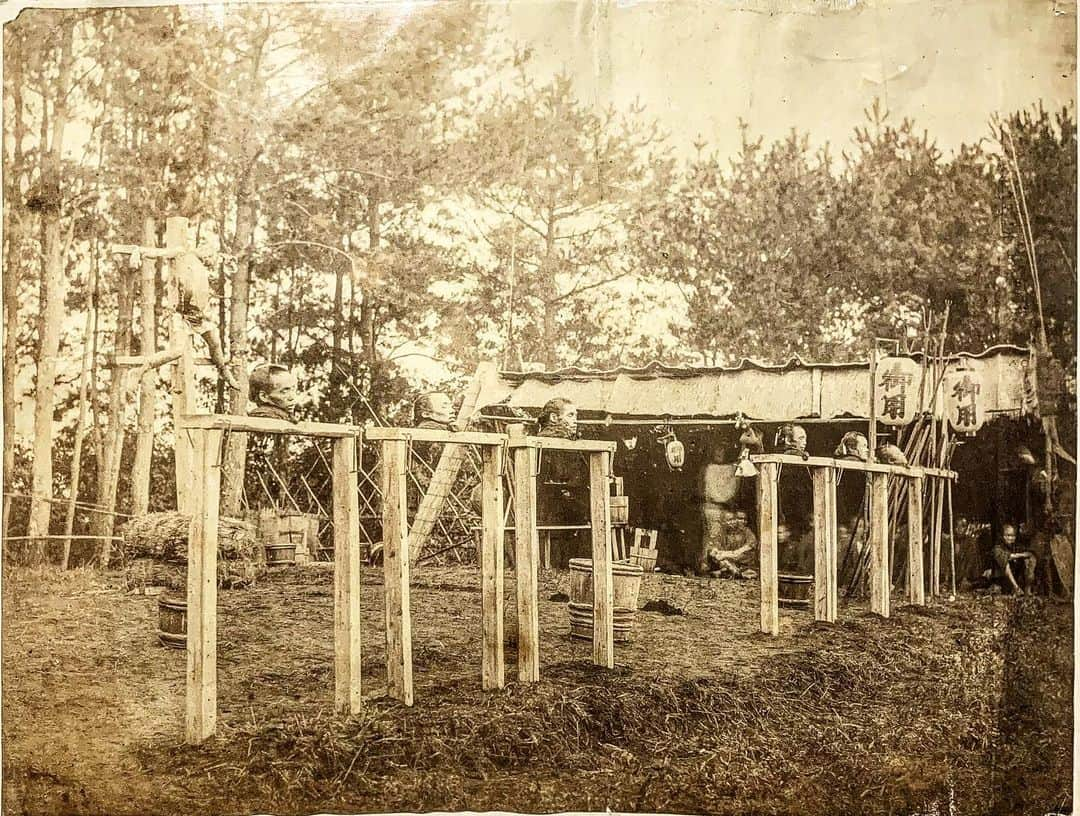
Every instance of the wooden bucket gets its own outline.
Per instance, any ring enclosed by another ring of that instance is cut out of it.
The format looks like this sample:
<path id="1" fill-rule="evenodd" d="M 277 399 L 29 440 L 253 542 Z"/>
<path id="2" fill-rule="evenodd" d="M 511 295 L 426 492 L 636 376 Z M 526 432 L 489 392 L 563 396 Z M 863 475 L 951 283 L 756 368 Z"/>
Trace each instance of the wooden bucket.
<path id="1" fill-rule="evenodd" d="M 161 644 L 169 648 L 180 649 L 186 649 L 187 600 L 163 595 L 158 599 L 159 615 L 158 629 L 156 633 Z"/>
<path id="2" fill-rule="evenodd" d="M 297 545 L 293 543 L 283 543 L 280 544 L 265 545 L 266 559 L 267 566 L 293 565 L 296 561 L 296 553 Z"/>
<path id="3" fill-rule="evenodd" d="M 610 523 L 614 526 L 624 526 L 628 525 L 629 517 L 628 496 L 612 496 L 610 499 Z"/>
<path id="4" fill-rule="evenodd" d="M 642 571 L 640 565 L 616 562 L 612 564 L 614 640 L 618 642 L 629 641 L 636 611 Z M 568 604 L 571 636 L 591 640 L 593 636 L 593 588 L 591 559 L 571 559 L 569 563 L 570 573 L 570 600 Z"/>
<path id="5" fill-rule="evenodd" d="M 812 601 L 814 577 L 810 575 L 803 575 L 778 573 L 778 604 L 783 607 L 800 608 L 809 608 Z"/>

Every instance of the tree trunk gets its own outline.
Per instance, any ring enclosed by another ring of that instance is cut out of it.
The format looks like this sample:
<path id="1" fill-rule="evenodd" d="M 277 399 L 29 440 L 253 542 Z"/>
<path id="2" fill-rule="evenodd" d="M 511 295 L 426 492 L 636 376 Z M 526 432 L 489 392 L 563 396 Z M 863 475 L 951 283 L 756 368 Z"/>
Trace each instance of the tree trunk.
<path id="1" fill-rule="evenodd" d="M 3 343 L 3 437 L 5 441 L 3 455 L 4 490 L 7 495 L 11 490 L 14 471 L 15 409 L 18 400 L 15 388 L 18 361 L 17 346 L 17 333 L 19 305 L 18 293 L 19 277 L 18 264 L 14 256 L 20 243 L 11 214 L 17 206 L 21 208 L 21 181 L 24 173 L 22 143 L 26 133 L 22 107 L 22 38 L 17 34 L 12 37 L 11 74 L 14 122 L 13 127 L 13 158 L 5 201 L 5 247 L 2 269 L 4 336 Z M 8 502 L 4 501 L 2 533 L 5 538 L 9 535 L 8 523 L 9 519 Z"/>
<path id="2" fill-rule="evenodd" d="M 232 393 L 229 407 L 232 414 L 246 416 L 249 385 L 249 361 L 247 335 L 252 243 L 256 219 L 255 176 L 258 159 L 257 152 L 251 159 L 239 184 L 236 197 L 237 223 L 233 250 L 239 259 L 232 283 L 232 295 L 230 307 L 229 348 L 233 370 L 240 388 Z M 230 434 L 225 449 L 222 471 L 221 514 L 234 517 L 240 514 L 244 472 L 246 463 L 247 434 Z"/>
<path id="3" fill-rule="evenodd" d="M 93 335 L 96 331 L 97 313 L 97 284 L 99 271 L 96 242 L 92 247 L 90 293 L 84 330 L 84 348 L 79 381 L 78 413 L 70 471 L 69 499 L 65 519 L 63 553 L 61 563 L 61 570 L 68 570 L 75 513 L 81 479 L 81 462 L 87 417 L 88 391 L 90 371 L 95 362 L 93 358 Z"/>
<path id="4" fill-rule="evenodd" d="M 343 383 L 341 358 L 344 332 L 343 328 L 346 317 L 344 311 L 344 290 L 345 264 L 335 262 L 335 276 L 334 299 L 330 362 L 329 387 L 332 415 L 336 419 L 343 419 L 342 412 L 342 389 Z"/>
<path id="5" fill-rule="evenodd" d="M 49 533 L 51 498 L 53 491 L 52 454 L 56 364 L 65 303 L 66 246 L 61 233 L 61 214 L 58 201 L 57 207 L 42 214 L 44 241 L 43 247 L 44 265 L 43 294 L 36 371 L 37 375 L 34 412 L 34 440 L 32 450 L 32 493 L 28 534 L 31 538 L 30 557 L 39 564 L 45 560 L 45 541 L 32 539 Z M 56 92 L 53 111 L 50 149 L 42 155 L 42 178 L 48 182 L 62 179 L 62 145 L 68 117 L 66 94 L 71 83 L 73 19 L 61 22 L 59 73 L 54 88 Z"/>
<path id="6" fill-rule="evenodd" d="M 369 291 L 363 291 L 360 330 L 364 355 L 370 376 L 373 377 L 376 361 L 375 334 L 375 302 Z M 377 182 L 369 193 L 368 212 L 369 252 L 374 263 L 378 263 L 378 251 L 381 245 L 381 187 Z"/>
<path id="7" fill-rule="evenodd" d="M 108 512 L 94 514 L 90 529 L 91 535 L 104 537 L 98 549 L 98 563 L 103 568 L 108 566 L 111 555 L 111 541 L 106 538 L 114 535 L 114 516 L 110 514 L 115 510 L 118 485 L 125 439 L 125 416 L 127 370 L 115 365 L 110 372 L 109 401 L 105 439 L 105 448 L 102 454 L 104 462 L 104 479 L 98 484 L 97 505 Z M 114 355 L 127 356 L 131 354 L 133 317 L 135 294 L 135 277 L 129 269 L 121 269 L 118 279 L 117 319 L 114 343 Z"/>
<path id="8" fill-rule="evenodd" d="M 148 512 L 152 464 L 153 434 L 156 404 L 157 369 L 151 369 L 144 374 L 140 383 L 136 446 L 132 468 L 132 515 L 144 515 Z M 140 312 L 140 355 L 145 356 L 153 354 L 157 348 L 156 289 L 156 261 L 144 258 L 141 269 Z M 147 218 L 144 225 L 143 246 L 157 246 L 157 233 L 154 219 Z"/>
<path id="9" fill-rule="evenodd" d="M 555 278 L 556 268 L 555 248 L 556 230 L 556 220 L 553 204 L 549 205 L 545 243 L 545 256 L 541 271 L 541 291 L 545 293 L 543 297 L 543 321 L 542 326 L 543 362 L 547 370 L 554 370 L 557 363 L 556 345 L 557 341 L 557 327 L 556 320 L 558 305 Z"/>

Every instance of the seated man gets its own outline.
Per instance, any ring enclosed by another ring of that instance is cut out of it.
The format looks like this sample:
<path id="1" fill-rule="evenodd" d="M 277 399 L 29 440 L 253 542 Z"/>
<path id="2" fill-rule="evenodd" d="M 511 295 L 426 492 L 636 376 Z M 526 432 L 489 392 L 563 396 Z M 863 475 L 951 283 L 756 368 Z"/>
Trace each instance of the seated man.
<path id="1" fill-rule="evenodd" d="M 747 525 L 745 513 L 738 512 L 731 514 L 725 525 L 723 544 L 724 548 L 713 547 L 708 550 L 707 557 L 710 573 L 715 577 L 731 576 L 737 578 L 754 578 L 757 574 L 756 570 L 759 556 L 757 539 Z"/>
<path id="2" fill-rule="evenodd" d="M 1017 531 L 1015 525 L 1007 524 L 1002 529 L 1001 541 L 994 545 L 991 553 L 994 564 L 995 577 L 1004 577 L 1008 587 L 1017 595 L 1024 595 L 1024 590 L 1016 580 L 1016 571 L 1023 569 L 1024 584 L 1029 592 L 1033 591 L 1037 557 L 1032 551 L 1020 549 L 1017 545 Z"/>
<path id="3" fill-rule="evenodd" d="M 1053 593 L 1052 558 L 1048 558 L 1050 547 L 1051 534 L 1045 531 L 1036 523 L 1029 523 L 1025 522 L 1020 525 L 1018 532 L 1019 544 L 1016 549 L 1034 556 L 1035 562 L 1033 579 L 1027 583 L 1026 588 L 1029 595 L 1037 591 L 1045 596 Z"/>
<path id="4" fill-rule="evenodd" d="M 702 543 L 699 551 L 698 572 L 714 571 L 718 568 L 711 563 L 711 552 L 738 549 L 727 545 L 726 529 L 731 511 L 731 504 L 739 494 L 740 480 L 736 474 L 736 466 L 725 462 L 724 449 L 720 442 L 715 442 L 712 448 L 710 460 L 701 471 L 699 488 L 702 501 Z"/>

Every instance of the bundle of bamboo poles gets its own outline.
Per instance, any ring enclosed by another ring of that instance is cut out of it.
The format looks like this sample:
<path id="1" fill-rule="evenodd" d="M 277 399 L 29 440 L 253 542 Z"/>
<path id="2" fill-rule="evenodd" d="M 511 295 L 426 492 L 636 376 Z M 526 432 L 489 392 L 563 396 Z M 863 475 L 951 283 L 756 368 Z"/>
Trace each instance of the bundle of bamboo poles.
<path id="1" fill-rule="evenodd" d="M 915 421 L 900 430 L 897 442 L 910 465 L 947 469 L 957 443 L 950 435 L 947 420 L 936 408 L 942 388 L 947 362 L 945 353 L 950 307 L 946 303 L 937 337 L 933 336 L 934 314 L 928 313 L 924 327 L 919 402 Z M 930 542 L 930 594 L 935 597 L 939 592 L 942 530 L 947 515 L 950 551 L 950 582 L 955 593 L 955 543 L 953 534 L 952 485 L 945 479 L 927 479 L 923 481 L 924 494 L 924 541 Z M 888 503 L 890 540 L 889 553 L 893 583 L 907 575 L 902 566 L 907 559 L 896 558 L 897 527 L 906 504 L 908 479 L 890 480 Z M 870 555 L 869 547 L 859 551 L 847 590 L 849 596 L 861 590 L 868 570 Z M 868 503 L 864 494 L 863 511 L 859 520 L 865 528 Z M 852 542 L 857 537 L 857 528 L 852 533 Z"/>

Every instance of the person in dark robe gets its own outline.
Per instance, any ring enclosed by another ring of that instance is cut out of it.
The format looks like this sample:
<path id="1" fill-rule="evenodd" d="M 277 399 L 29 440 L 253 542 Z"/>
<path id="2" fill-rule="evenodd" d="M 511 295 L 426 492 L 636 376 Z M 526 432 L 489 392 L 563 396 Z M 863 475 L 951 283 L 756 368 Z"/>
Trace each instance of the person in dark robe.
<path id="1" fill-rule="evenodd" d="M 778 559 L 782 572 L 806 573 L 808 564 L 812 570 L 813 558 L 812 524 L 813 514 L 812 483 L 806 467 L 786 466 L 782 469 L 778 485 L 778 520 L 784 524 L 790 535 L 788 543 L 778 545 Z M 808 459 L 806 430 L 800 426 L 788 423 L 779 428 L 776 439 L 777 452 Z"/>
<path id="2" fill-rule="evenodd" d="M 583 453 L 542 449 L 537 480 L 537 526 L 586 525 L 590 523 L 590 487 L 588 459 Z M 570 399 L 555 397 L 545 404 L 538 418 L 536 435 L 541 438 L 577 439 L 577 407 Z M 572 557 L 585 557 L 591 552 L 588 531 L 555 531 L 551 532 L 553 565 L 561 567 Z"/>

